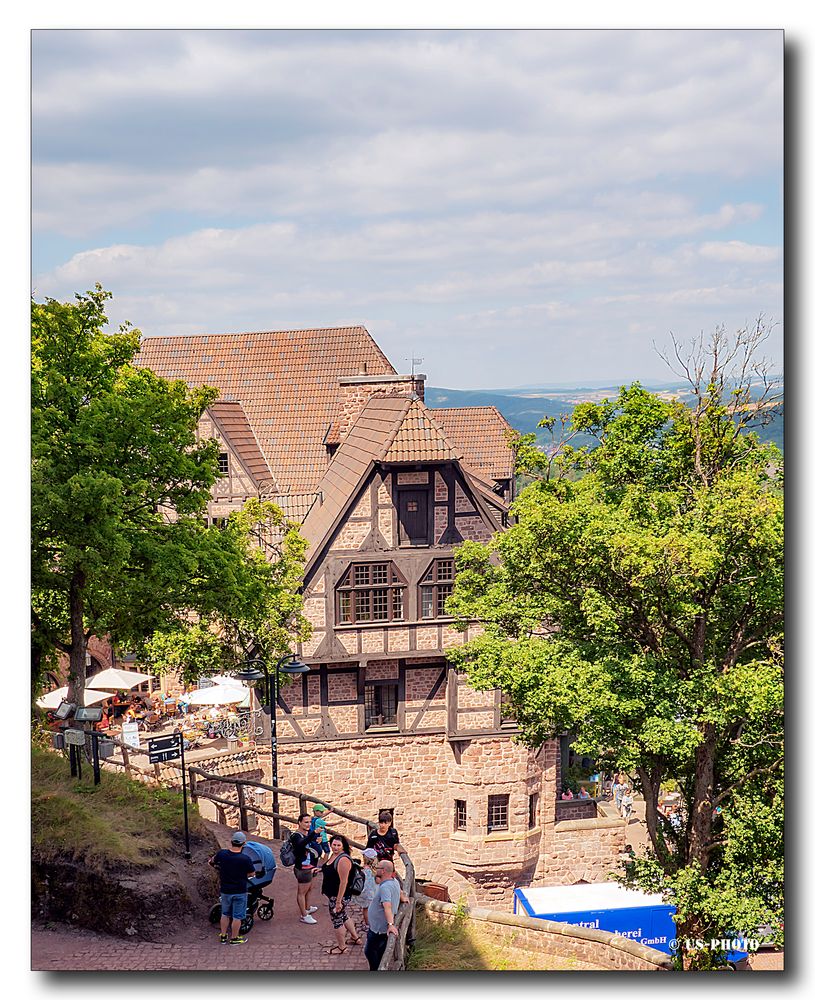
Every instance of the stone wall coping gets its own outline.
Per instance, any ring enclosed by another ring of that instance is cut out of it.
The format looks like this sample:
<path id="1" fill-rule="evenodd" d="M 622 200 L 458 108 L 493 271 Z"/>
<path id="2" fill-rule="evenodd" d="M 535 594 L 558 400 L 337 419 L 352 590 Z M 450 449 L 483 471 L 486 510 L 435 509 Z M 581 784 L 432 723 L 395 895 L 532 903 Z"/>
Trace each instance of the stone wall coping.
<path id="1" fill-rule="evenodd" d="M 368 375 L 340 376 L 338 380 L 340 385 L 368 385 L 377 383 L 404 384 L 414 381 L 426 381 L 428 375 L 417 373 L 413 375 Z"/>
<path id="2" fill-rule="evenodd" d="M 640 960 L 666 970 L 674 969 L 672 959 L 662 952 L 606 931 L 542 919 L 503 913 L 479 907 L 460 907 L 456 904 L 440 902 L 417 892 L 417 903 L 432 911 L 453 915 L 462 912 L 471 919 L 517 927 L 599 943 L 616 950 L 624 952 Z"/>
<path id="3" fill-rule="evenodd" d="M 576 820 L 563 820 L 555 822 L 554 827 L 555 832 L 563 832 L 575 830 L 619 828 L 625 826 L 625 819 L 599 818 Z"/>

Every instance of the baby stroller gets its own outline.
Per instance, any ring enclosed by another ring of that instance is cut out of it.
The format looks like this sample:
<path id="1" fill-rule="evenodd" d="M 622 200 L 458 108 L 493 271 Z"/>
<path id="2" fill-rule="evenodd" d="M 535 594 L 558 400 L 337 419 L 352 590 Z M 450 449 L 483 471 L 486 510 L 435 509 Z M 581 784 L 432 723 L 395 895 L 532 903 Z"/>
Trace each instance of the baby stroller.
<path id="1" fill-rule="evenodd" d="M 271 920 L 274 915 L 274 899 L 264 895 L 262 890 L 272 882 L 276 871 L 276 862 L 271 848 L 258 842 L 248 841 L 243 845 L 243 853 L 247 854 L 253 862 L 256 875 L 249 880 L 248 887 L 247 914 L 241 924 L 240 934 L 245 935 L 253 928 L 255 915 L 263 921 Z M 221 917 L 220 901 L 209 910 L 209 922 L 217 926 Z"/>

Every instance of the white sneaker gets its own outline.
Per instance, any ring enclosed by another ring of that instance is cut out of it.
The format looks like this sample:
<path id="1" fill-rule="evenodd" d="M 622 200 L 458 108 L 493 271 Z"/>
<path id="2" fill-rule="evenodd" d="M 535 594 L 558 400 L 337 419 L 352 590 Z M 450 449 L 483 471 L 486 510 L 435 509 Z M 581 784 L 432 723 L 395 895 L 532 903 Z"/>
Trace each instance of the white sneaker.
<path id="1" fill-rule="evenodd" d="M 311 914 L 317 912 L 319 909 L 319 907 L 315 905 L 315 906 L 308 907 L 306 912 L 307 914 Z"/>
<path id="2" fill-rule="evenodd" d="M 301 923 L 302 922 L 308 924 L 316 924 L 317 922 L 314 917 L 309 914 L 299 917 Z"/>

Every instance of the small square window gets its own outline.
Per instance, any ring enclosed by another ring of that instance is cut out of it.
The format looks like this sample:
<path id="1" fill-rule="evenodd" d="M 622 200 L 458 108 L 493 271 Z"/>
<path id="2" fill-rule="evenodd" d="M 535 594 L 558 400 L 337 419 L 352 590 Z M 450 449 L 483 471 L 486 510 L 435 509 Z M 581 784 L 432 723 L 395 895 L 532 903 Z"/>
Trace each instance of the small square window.
<path id="1" fill-rule="evenodd" d="M 493 795 L 488 796 L 487 827 L 487 832 L 502 831 L 508 830 L 508 816 L 509 794 Z"/>
<path id="2" fill-rule="evenodd" d="M 454 805 L 454 827 L 455 831 L 466 831 L 467 827 L 467 809 L 465 800 L 455 800 Z"/>

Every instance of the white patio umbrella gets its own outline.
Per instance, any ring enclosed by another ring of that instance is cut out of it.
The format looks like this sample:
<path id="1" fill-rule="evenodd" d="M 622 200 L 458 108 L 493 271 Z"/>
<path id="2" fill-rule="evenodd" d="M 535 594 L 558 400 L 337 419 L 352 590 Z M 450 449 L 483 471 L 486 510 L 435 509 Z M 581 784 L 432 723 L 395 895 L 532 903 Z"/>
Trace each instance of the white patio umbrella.
<path id="1" fill-rule="evenodd" d="M 206 705 L 213 706 L 243 703 L 248 701 L 251 695 L 251 690 L 243 686 L 239 687 L 220 684 L 192 692 L 188 697 L 188 705 L 193 706 L 202 706 Z"/>
<path id="2" fill-rule="evenodd" d="M 41 708 L 47 710 L 53 710 L 59 707 L 62 701 L 66 700 L 69 687 L 65 686 L 50 692 L 49 692 L 36 701 L 36 705 Z M 85 706 L 96 704 L 110 697 L 110 692 L 92 690 L 86 688 L 84 692 L 84 700 Z"/>
<path id="3" fill-rule="evenodd" d="M 149 675 L 134 671 L 123 670 L 116 668 L 108 668 L 86 679 L 86 688 L 112 691 L 129 690 L 149 680 Z"/>
<path id="4" fill-rule="evenodd" d="M 223 686 L 241 687 L 246 689 L 242 681 L 230 675 L 217 675 L 210 678 L 215 684 Z"/>

